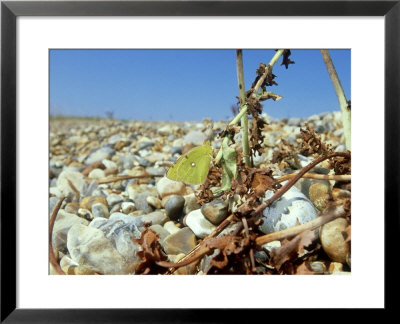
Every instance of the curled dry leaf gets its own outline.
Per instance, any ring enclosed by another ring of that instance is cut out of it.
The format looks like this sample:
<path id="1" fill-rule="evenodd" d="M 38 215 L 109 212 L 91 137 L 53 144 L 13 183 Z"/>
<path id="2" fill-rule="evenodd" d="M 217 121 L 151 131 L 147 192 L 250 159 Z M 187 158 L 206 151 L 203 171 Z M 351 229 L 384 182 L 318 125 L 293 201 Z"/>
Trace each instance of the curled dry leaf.
<path id="1" fill-rule="evenodd" d="M 335 172 L 335 174 L 340 175 L 347 174 L 351 174 L 351 161 L 350 154 L 346 157 L 341 157 L 341 156 L 333 158 L 330 162 L 331 169 L 332 168 L 333 168 Z"/>
<path id="2" fill-rule="evenodd" d="M 210 264 L 218 269 L 222 269 L 228 267 L 229 257 L 234 255 L 238 256 L 246 252 L 250 246 L 254 245 L 254 236 L 245 237 L 230 235 L 229 234 L 225 236 L 210 238 L 203 242 L 205 246 L 213 250 L 218 249 L 219 253 L 212 259 Z M 242 256 L 237 259 L 243 259 Z M 239 261 L 237 260 L 231 260 L 234 261 Z"/>
<path id="3" fill-rule="evenodd" d="M 317 153 L 321 155 L 323 154 L 327 154 L 331 152 L 331 150 L 329 146 L 322 142 L 320 138 L 315 132 L 308 124 L 305 129 L 300 129 L 302 142 L 301 145 L 300 153 L 303 155 L 308 156 Z"/>
<path id="4" fill-rule="evenodd" d="M 311 245 L 316 239 L 315 230 L 306 230 L 301 233 L 290 240 L 284 239 L 280 248 L 272 251 L 271 254 L 270 265 L 274 267 L 279 271 L 283 265 L 287 262 L 294 263 L 298 259 L 300 255 L 304 254 L 305 248 Z"/>
<path id="5" fill-rule="evenodd" d="M 265 197 L 265 192 L 268 190 L 274 191 L 280 188 L 281 184 L 277 182 L 277 181 L 272 175 L 272 170 L 266 168 L 254 169 L 250 172 L 251 184 L 251 188 L 257 198 Z"/>
<path id="6" fill-rule="evenodd" d="M 291 50 L 289 49 L 285 49 L 282 55 L 283 56 L 282 61 L 280 65 L 284 65 L 286 68 L 287 69 L 289 64 L 293 64 L 296 63 L 289 58 L 289 57 L 291 54 Z"/>
<path id="7" fill-rule="evenodd" d="M 142 248 L 142 250 L 137 252 L 137 256 L 142 260 L 139 264 L 136 269 L 136 274 L 156 274 L 165 272 L 165 268 L 159 266 L 154 262 L 161 261 L 167 261 L 167 256 L 163 253 L 162 248 L 159 242 L 159 235 L 153 231 L 149 228 L 146 228 L 139 239 L 132 239 L 133 242 L 140 245 Z"/>

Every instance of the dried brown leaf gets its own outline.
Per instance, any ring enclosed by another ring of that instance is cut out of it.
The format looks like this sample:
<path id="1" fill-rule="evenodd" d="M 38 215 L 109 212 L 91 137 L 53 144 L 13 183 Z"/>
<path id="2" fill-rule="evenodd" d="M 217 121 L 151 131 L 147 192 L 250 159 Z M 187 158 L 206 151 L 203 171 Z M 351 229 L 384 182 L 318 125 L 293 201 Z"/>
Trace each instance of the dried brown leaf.
<path id="1" fill-rule="evenodd" d="M 162 248 L 159 242 L 159 235 L 153 231 L 149 228 L 146 228 L 139 239 L 132 239 L 133 242 L 140 245 L 142 248 L 142 250 L 137 252 L 137 256 L 143 261 L 138 264 L 135 273 L 138 274 L 156 274 L 165 272 L 165 268 L 159 266 L 154 262 L 161 261 L 167 261 L 167 256 L 163 253 Z"/>
<path id="2" fill-rule="evenodd" d="M 306 247 L 310 246 L 316 238 L 314 231 L 307 230 L 303 232 L 296 236 L 291 240 L 284 239 L 280 248 L 272 251 L 271 254 L 270 264 L 276 268 L 279 271 L 283 264 L 289 261 L 292 263 L 296 261 L 300 255 L 304 253 Z"/>
<path id="3" fill-rule="evenodd" d="M 300 129 L 301 133 L 301 138 L 302 140 L 300 152 L 303 155 L 308 156 L 318 152 L 319 155 L 331 153 L 330 152 L 331 150 L 329 146 L 322 142 L 320 138 L 315 132 L 309 125 L 306 125 L 306 129 Z"/>

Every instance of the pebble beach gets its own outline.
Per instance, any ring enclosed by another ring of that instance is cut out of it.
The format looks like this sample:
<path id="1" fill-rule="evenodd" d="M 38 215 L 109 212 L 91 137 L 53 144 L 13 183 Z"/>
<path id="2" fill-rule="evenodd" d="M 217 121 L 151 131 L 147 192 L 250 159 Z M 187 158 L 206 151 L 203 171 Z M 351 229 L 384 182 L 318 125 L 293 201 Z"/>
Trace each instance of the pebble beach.
<path id="1" fill-rule="evenodd" d="M 139 253 L 142 249 L 140 242 L 143 232 L 150 229 L 157 235 L 158 243 L 166 261 L 175 263 L 182 259 L 217 228 L 230 214 L 229 204 L 223 200 L 216 199 L 201 205 L 196 197 L 200 185 L 191 185 L 171 180 L 165 176 L 168 169 L 183 154 L 209 139 L 215 155 L 221 145 L 221 140 L 218 136 L 226 127 L 228 122 L 205 120 L 198 122 L 171 122 L 127 121 L 108 119 L 62 118 L 50 118 L 49 157 L 49 219 L 60 200 L 64 198 L 55 219 L 51 240 L 56 262 L 66 275 L 135 275 L 142 260 Z M 262 145 L 264 153 L 253 158 L 254 167 L 271 168 L 273 176 L 277 178 L 297 171 L 312 162 L 313 157 L 299 154 L 294 160 L 274 161 L 276 151 L 285 143 L 296 148 L 300 142 L 301 129 L 309 125 L 334 152 L 346 152 L 341 112 L 332 112 L 301 118 L 277 119 L 263 114 L 262 117 L 267 123 L 263 130 L 264 138 Z M 281 198 L 263 212 L 263 221 L 256 229 L 258 233 L 269 234 L 309 222 L 319 217 L 326 208 L 326 194 L 351 197 L 351 188 L 335 188 L 335 181 L 302 178 Z M 316 230 L 319 253 L 307 258 L 307 269 L 315 274 L 351 274 L 350 242 L 341 234 L 350 226 L 347 218 L 338 218 Z M 276 271 L 268 266 L 268 260 L 284 242 L 277 240 L 263 245 L 254 255 L 258 275 Z M 199 262 L 176 269 L 175 275 L 200 275 L 210 273 L 212 259 L 218 251 L 205 256 Z M 331 174 L 326 165 L 322 162 L 312 170 L 317 174 Z M 230 224 L 219 236 L 234 232 L 235 224 Z M 59 274 L 50 263 L 49 274 Z M 236 146 L 241 144 L 239 133 L 235 135 Z M 273 194 L 266 191 L 265 200 Z"/>

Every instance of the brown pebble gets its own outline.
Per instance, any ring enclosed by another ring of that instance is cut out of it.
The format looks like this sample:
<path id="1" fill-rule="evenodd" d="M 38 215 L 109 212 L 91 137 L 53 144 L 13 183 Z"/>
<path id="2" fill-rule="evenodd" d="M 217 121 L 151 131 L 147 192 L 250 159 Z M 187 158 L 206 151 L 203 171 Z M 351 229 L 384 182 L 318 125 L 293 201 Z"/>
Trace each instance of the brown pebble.
<path id="1" fill-rule="evenodd" d="M 343 232 L 345 231 L 348 225 L 348 221 L 344 218 L 338 218 L 322 226 L 320 233 L 320 237 L 322 246 L 324 250 L 331 260 L 336 262 L 345 263 L 347 255 L 350 253 L 350 246 L 349 242 L 346 242 Z"/>
<path id="2" fill-rule="evenodd" d="M 80 207 L 80 203 L 75 201 L 73 202 L 68 203 L 65 207 L 65 211 L 72 214 L 77 214 Z"/>
<path id="3" fill-rule="evenodd" d="M 326 207 L 326 200 L 329 196 L 329 188 L 326 184 L 322 183 L 313 183 L 309 188 L 309 195 L 310 199 L 318 210 L 323 211 Z"/>
<path id="4" fill-rule="evenodd" d="M 101 196 L 87 196 L 82 199 L 80 203 L 80 207 L 86 209 L 91 210 L 93 204 L 100 203 L 104 204 L 107 208 L 108 206 L 108 204 L 106 198 Z"/>

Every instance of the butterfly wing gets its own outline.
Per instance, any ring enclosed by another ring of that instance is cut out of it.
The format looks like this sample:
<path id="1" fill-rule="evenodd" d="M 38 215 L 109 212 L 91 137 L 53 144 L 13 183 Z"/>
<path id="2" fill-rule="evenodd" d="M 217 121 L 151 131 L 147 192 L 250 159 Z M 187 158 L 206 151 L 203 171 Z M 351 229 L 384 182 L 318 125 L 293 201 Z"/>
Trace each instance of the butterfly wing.
<path id="1" fill-rule="evenodd" d="M 167 178 L 177 181 L 182 181 L 189 184 L 200 184 L 204 182 L 207 176 L 209 170 L 209 166 L 212 156 L 212 149 L 208 141 L 206 144 L 195 148 L 191 150 L 187 153 L 179 158 L 175 164 L 168 170 L 167 174 Z"/>
<path id="2" fill-rule="evenodd" d="M 178 176 L 177 171 L 179 167 L 183 161 L 185 159 L 186 155 L 182 155 L 168 170 L 166 176 L 166 177 L 170 179 L 170 180 L 181 181 Z"/>

